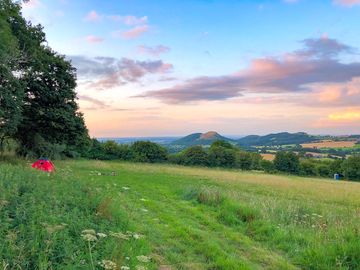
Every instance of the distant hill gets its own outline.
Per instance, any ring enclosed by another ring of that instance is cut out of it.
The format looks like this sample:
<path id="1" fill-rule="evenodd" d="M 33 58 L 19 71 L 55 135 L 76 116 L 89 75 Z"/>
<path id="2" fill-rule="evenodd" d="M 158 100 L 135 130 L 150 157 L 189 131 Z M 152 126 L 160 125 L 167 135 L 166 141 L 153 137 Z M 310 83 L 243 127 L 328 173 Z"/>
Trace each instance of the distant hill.
<path id="1" fill-rule="evenodd" d="M 214 131 L 208 131 L 210 132 L 202 133 L 194 133 L 179 139 L 171 143 L 173 145 L 185 146 L 204 145 L 211 145 L 214 141 L 221 140 L 227 141 L 232 143 L 236 141 L 233 140 L 225 137 L 221 135 Z"/>
<path id="2" fill-rule="evenodd" d="M 294 144 L 298 144 L 316 141 L 322 138 L 318 136 L 314 136 L 303 132 L 293 133 L 283 132 L 281 133 L 271 134 L 263 136 L 254 135 L 250 135 L 237 140 L 238 145 L 247 147 L 250 146 L 270 146 L 281 145 Z"/>

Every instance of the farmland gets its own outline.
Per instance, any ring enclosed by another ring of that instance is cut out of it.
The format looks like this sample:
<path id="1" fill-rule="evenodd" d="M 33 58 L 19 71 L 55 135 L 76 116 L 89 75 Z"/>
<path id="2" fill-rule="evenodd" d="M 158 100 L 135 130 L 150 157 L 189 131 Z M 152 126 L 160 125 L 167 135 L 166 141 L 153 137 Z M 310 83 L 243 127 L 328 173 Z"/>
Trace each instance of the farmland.
<path id="1" fill-rule="evenodd" d="M 304 148 L 350 148 L 355 146 L 357 142 L 356 140 L 352 141 L 338 141 L 328 140 L 324 140 L 324 141 L 309 143 L 305 143 L 300 145 Z"/>
<path id="2" fill-rule="evenodd" d="M 4 240 L 0 247 L 0 261 L 4 269 L 121 269 L 213 269 L 360 269 L 359 223 L 360 219 L 360 184 L 350 182 L 338 182 L 321 179 L 228 170 L 117 162 L 83 161 L 68 161 L 56 162 L 57 172 L 51 175 L 29 169 L 29 163 L 15 160 L 12 164 L 0 164 L 0 237 Z"/>

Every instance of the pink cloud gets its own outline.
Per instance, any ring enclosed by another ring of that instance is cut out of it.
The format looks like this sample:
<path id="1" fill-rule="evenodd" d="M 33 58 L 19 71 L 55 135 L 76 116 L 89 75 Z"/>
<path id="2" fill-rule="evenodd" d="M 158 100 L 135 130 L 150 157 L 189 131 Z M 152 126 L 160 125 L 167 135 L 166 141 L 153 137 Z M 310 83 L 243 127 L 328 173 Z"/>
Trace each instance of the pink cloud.
<path id="1" fill-rule="evenodd" d="M 41 4 L 39 0 L 30 0 L 28 1 L 23 3 L 23 8 L 28 9 L 32 9 L 40 6 Z"/>
<path id="2" fill-rule="evenodd" d="M 86 37 L 86 41 L 89 43 L 94 43 L 92 44 L 96 43 L 100 43 L 104 41 L 104 39 L 103 38 L 91 35 L 90 35 Z"/>
<path id="3" fill-rule="evenodd" d="M 140 25 L 147 24 L 148 20 L 148 16 L 138 17 L 132 15 L 122 16 L 118 15 L 114 15 L 112 16 L 108 16 L 114 21 L 119 21 L 127 25 Z"/>
<path id="4" fill-rule="evenodd" d="M 115 37 L 120 36 L 124 39 L 134 39 L 139 37 L 145 33 L 148 32 L 150 27 L 147 25 L 143 25 L 141 26 L 137 26 L 129 30 L 122 32 L 115 32 L 114 35 Z"/>
<path id="5" fill-rule="evenodd" d="M 87 16 L 83 19 L 86 21 L 93 22 L 97 22 L 101 20 L 102 19 L 102 15 L 101 17 L 95 10 L 91 11 L 86 15 Z"/>
<path id="6" fill-rule="evenodd" d="M 334 0 L 334 3 L 339 5 L 347 7 L 351 7 L 356 5 L 360 5 L 360 0 Z"/>
<path id="7" fill-rule="evenodd" d="M 169 52 L 170 50 L 170 48 L 162 45 L 160 45 L 152 47 L 143 45 L 139 45 L 137 48 L 138 52 L 142 54 L 146 54 L 151 56 L 158 57 L 160 56 L 160 54 Z"/>

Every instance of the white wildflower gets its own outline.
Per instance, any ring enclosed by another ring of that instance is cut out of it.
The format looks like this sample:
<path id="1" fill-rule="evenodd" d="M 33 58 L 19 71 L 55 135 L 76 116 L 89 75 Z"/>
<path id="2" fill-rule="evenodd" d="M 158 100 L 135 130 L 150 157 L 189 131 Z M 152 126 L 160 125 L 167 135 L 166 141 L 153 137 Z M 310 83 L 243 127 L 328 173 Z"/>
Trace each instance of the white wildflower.
<path id="1" fill-rule="evenodd" d="M 135 232 L 132 236 L 133 238 L 137 240 L 143 238 L 144 236 L 140 234 L 136 233 Z"/>
<path id="2" fill-rule="evenodd" d="M 126 266 L 121 266 L 120 269 L 123 270 L 130 270 L 130 267 Z"/>
<path id="3" fill-rule="evenodd" d="M 83 234 L 81 235 L 83 239 L 90 242 L 97 241 L 97 237 L 95 235 L 89 234 Z"/>
<path id="4" fill-rule="evenodd" d="M 97 233 L 96 235 L 100 238 L 104 238 L 108 236 L 104 233 Z"/>
<path id="5" fill-rule="evenodd" d="M 141 255 L 136 257 L 138 260 L 139 261 L 145 263 L 151 262 L 150 261 L 151 258 L 149 256 Z"/>
<path id="6" fill-rule="evenodd" d="M 83 234 L 89 234 L 96 235 L 96 234 L 95 230 L 91 229 L 85 229 L 87 230 L 83 230 L 82 233 Z"/>
<path id="7" fill-rule="evenodd" d="M 126 256 L 128 257 L 125 257 L 126 260 L 130 260 L 130 257 Z"/>
<path id="8" fill-rule="evenodd" d="M 114 270 L 118 267 L 117 266 L 116 263 L 113 262 L 109 260 L 103 260 L 98 264 L 105 269 Z"/>
<path id="9" fill-rule="evenodd" d="M 125 186 L 121 188 L 124 190 L 129 190 L 131 188 L 129 187 Z"/>
<path id="10" fill-rule="evenodd" d="M 110 232 L 110 236 L 118 238 L 124 240 L 129 240 L 129 236 L 124 234 L 120 232 L 114 233 L 115 232 Z"/>

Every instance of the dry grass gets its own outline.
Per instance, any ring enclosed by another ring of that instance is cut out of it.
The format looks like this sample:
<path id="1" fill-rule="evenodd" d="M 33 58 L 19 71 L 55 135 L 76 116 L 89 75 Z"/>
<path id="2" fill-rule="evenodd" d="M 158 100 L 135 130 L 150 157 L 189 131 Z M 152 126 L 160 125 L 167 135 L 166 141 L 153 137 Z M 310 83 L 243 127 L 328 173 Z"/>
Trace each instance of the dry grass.
<path id="1" fill-rule="evenodd" d="M 355 182 L 339 181 L 328 180 L 316 178 L 305 178 L 296 176 L 282 175 L 271 175 L 258 172 L 246 172 L 230 170 L 188 167 L 152 164 L 141 164 L 141 166 L 134 164 L 126 164 L 126 170 L 132 169 L 136 172 L 162 173 L 191 176 L 197 178 L 208 179 L 217 182 L 232 185 L 239 185 L 244 186 L 246 185 L 250 188 L 254 188 L 265 191 L 272 190 L 279 193 L 280 197 L 282 193 L 285 196 L 303 197 L 309 199 L 314 199 L 325 202 L 350 203 L 360 205 L 360 184 Z"/>
<path id="2" fill-rule="evenodd" d="M 356 140 L 352 141 L 338 141 L 326 140 L 324 141 L 311 143 L 307 143 L 301 144 L 302 147 L 307 148 L 346 148 L 353 147 L 357 142 Z"/>
<path id="3" fill-rule="evenodd" d="M 262 153 L 261 155 L 263 158 L 264 159 L 269 161 L 273 161 L 275 158 L 275 154 L 266 153 Z"/>

